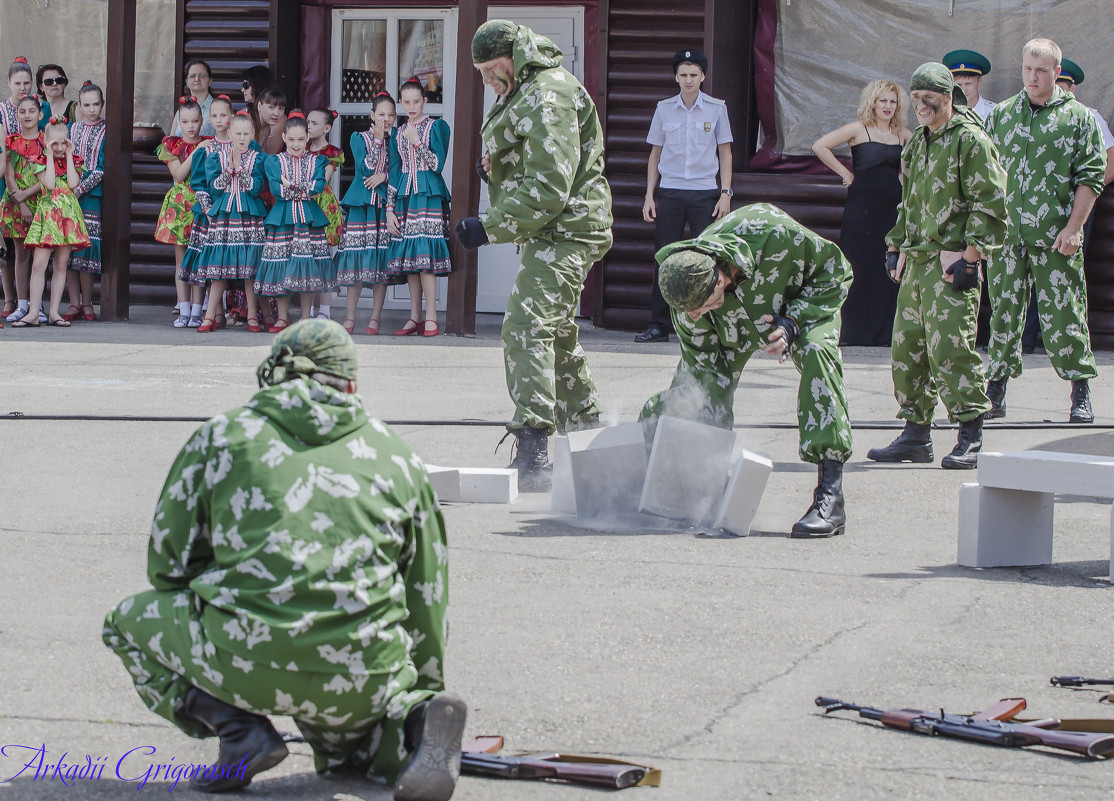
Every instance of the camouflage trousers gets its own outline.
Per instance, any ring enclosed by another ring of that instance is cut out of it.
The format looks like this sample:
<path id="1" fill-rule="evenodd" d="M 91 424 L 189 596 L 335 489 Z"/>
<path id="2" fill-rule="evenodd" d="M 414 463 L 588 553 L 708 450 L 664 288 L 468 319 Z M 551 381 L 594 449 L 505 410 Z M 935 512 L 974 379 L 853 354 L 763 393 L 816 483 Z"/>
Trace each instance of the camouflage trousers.
<path id="1" fill-rule="evenodd" d="M 586 355 L 579 343 L 575 315 L 585 279 L 591 266 L 609 250 L 612 240 L 611 230 L 590 233 L 552 234 L 530 240 L 522 245 L 521 262 L 522 266 L 509 299 L 502 329 L 507 387 L 516 411 L 508 429 L 528 427 L 545 428 L 549 434 L 565 430 L 566 426 L 599 413 L 598 396 L 587 365 Z"/>
<path id="2" fill-rule="evenodd" d="M 1032 285 L 1036 287 L 1038 317 L 1045 349 L 1053 367 L 1063 380 L 1091 379 L 1097 375 L 1095 359 L 1091 349 L 1088 325 L 1087 295 L 1082 249 L 1068 257 L 1049 248 L 1034 248 L 1023 244 L 1007 245 L 990 263 L 988 288 L 992 308 L 989 377 L 993 379 L 1015 377 L 1022 373 L 1021 340 Z"/>
<path id="3" fill-rule="evenodd" d="M 818 463 L 822 460 L 848 461 L 852 453 L 852 434 L 844 388 L 842 356 L 838 344 L 841 322 L 840 313 L 801 330 L 789 354 L 800 375 L 797 404 L 799 435 L 799 456 L 805 462 Z M 694 415 L 698 422 L 730 429 L 734 423 L 732 401 L 745 361 L 767 345 L 764 335 L 752 340 L 748 338 L 736 346 L 746 357 L 735 362 L 738 368 L 735 375 L 708 382 L 705 377 L 691 375 L 695 367 L 682 361 L 678 366 L 671 387 L 651 397 L 639 414 L 648 437 L 652 438 L 658 416 L 686 407 L 699 411 Z M 690 398 L 695 387 L 706 395 L 702 400 Z M 679 402 L 674 401 L 673 395 L 682 396 Z M 714 395 L 723 397 L 720 403 Z M 675 319 L 679 313 L 673 310 Z"/>
<path id="4" fill-rule="evenodd" d="M 944 281 L 938 254 L 910 254 L 907 258 L 898 294 L 891 349 L 893 378 L 895 397 L 900 407 L 898 418 L 917 424 L 930 424 L 933 419 L 938 393 L 952 422 L 972 420 L 989 410 L 990 404 L 984 390 L 985 384 L 982 360 L 975 350 L 978 311 L 981 293 L 980 285 L 958 294 Z"/>
<path id="5" fill-rule="evenodd" d="M 420 678 L 412 662 L 406 660 L 394 674 L 328 674 L 297 671 L 296 666 L 251 661 L 215 648 L 206 637 L 197 596 L 187 590 L 162 591 L 152 590 L 127 598 L 107 615 L 102 636 L 105 644 L 121 658 L 146 706 L 192 737 L 212 737 L 209 729 L 181 712 L 191 685 L 229 704 L 264 715 L 291 715 L 314 752 L 316 770 L 353 772 L 394 782 L 406 761 L 407 753 L 403 745 L 403 724 L 410 707 L 433 696 L 433 690 L 414 689 Z M 400 635 L 410 638 L 400 625 Z"/>

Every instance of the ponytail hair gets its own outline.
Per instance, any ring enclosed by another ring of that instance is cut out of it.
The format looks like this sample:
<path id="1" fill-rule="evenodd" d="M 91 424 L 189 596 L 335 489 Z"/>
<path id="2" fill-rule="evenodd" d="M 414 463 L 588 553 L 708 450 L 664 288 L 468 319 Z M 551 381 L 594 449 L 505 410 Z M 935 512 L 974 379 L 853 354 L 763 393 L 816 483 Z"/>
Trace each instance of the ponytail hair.
<path id="1" fill-rule="evenodd" d="M 21 96 L 15 104 L 17 108 L 26 102 L 30 102 L 34 103 L 36 107 L 40 108 L 41 113 L 41 103 L 39 97 L 35 94 L 29 93 Z"/>
<path id="2" fill-rule="evenodd" d="M 426 96 L 426 91 L 419 78 L 414 76 L 404 82 L 399 89 L 400 98 L 403 91 L 410 89 L 415 89 L 419 91 L 424 99 Z"/>
<path id="3" fill-rule="evenodd" d="M 388 102 L 394 107 L 397 105 L 395 98 L 387 91 L 380 91 L 373 97 L 372 104 L 372 112 L 373 114 L 380 104 Z"/>
<path id="4" fill-rule="evenodd" d="M 26 58 L 22 56 L 19 56 L 15 58 L 8 71 L 8 79 L 10 80 L 16 73 L 25 72 L 29 75 L 33 75 L 33 73 Z"/>
<path id="5" fill-rule="evenodd" d="M 299 129 L 308 132 L 308 127 L 304 113 L 299 109 L 294 109 L 289 113 L 283 129 L 284 133 L 288 133 L 295 129 Z"/>
<path id="6" fill-rule="evenodd" d="M 311 109 L 309 113 L 319 113 L 325 116 L 326 120 L 326 124 L 330 125 L 338 118 L 339 114 L 337 111 L 327 107 L 318 107 Z"/>
<path id="7" fill-rule="evenodd" d="M 222 94 L 213 98 L 210 108 L 210 112 L 211 114 L 212 105 L 219 103 L 226 105 L 230 114 L 233 112 L 232 102 L 228 96 Z"/>
<path id="8" fill-rule="evenodd" d="M 86 80 L 83 84 L 79 91 L 79 98 L 87 93 L 96 92 L 98 95 L 101 103 L 104 104 L 104 95 L 102 89 L 91 81 Z"/>

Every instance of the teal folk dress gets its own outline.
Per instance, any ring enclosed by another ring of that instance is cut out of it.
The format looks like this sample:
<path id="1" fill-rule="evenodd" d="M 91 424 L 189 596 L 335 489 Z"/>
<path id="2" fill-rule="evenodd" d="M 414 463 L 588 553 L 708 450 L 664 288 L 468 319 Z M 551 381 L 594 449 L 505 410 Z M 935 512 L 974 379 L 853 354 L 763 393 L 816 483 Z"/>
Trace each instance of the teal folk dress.
<path id="1" fill-rule="evenodd" d="M 204 162 L 207 187 L 212 199 L 205 244 L 194 278 L 202 280 L 243 280 L 254 279 L 259 268 L 264 242 L 263 220 L 267 213 L 260 196 L 265 184 L 263 154 L 251 149 L 242 154 L 239 168 L 232 165 L 232 148 L 221 148 L 206 155 Z"/>
<path id="2" fill-rule="evenodd" d="M 425 272 L 441 275 L 451 272 L 448 241 L 450 193 L 441 174 L 447 156 L 450 133 L 449 126 L 443 121 L 427 117 L 418 124 L 419 143 L 412 145 L 398 128 L 389 154 L 390 166 L 387 206 L 394 209 L 399 221 L 402 236 L 392 238 L 387 269 L 394 276 Z"/>
<path id="3" fill-rule="evenodd" d="M 194 285 L 204 285 L 205 280 L 199 276 L 198 270 L 200 266 L 206 240 L 212 203 L 212 197 L 207 180 L 205 163 L 220 148 L 231 149 L 231 142 L 223 142 L 213 139 L 209 148 L 203 148 L 194 154 L 188 183 L 194 194 L 194 201 L 191 206 L 192 220 L 186 251 L 177 277 Z"/>
<path id="4" fill-rule="evenodd" d="M 69 269 L 97 274 L 101 274 L 101 222 L 104 164 L 105 121 L 103 119 L 91 125 L 81 121 L 72 123 L 70 127 L 70 137 L 75 149 L 75 155 L 81 159 L 87 169 L 75 191 L 82 212 L 89 240 L 89 246 L 71 256 Z"/>
<path id="5" fill-rule="evenodd" d="M 265 158 L 265 175 L 276 200 L 265 221 L 265 241 L 260 268 L 254 284 L 255 294 L 271 297 L 288 295 L 294 293 L 330 291 L 335 284 L 333 265 L 326 233 L 330 221 L 314 198 L 326 187 L 325 171 L 328 161 L 327 157 L 306 153 L 297 157 L 283 152 Z M 285 187 L 284 179 L 291 185 Z"/>
<path id="6" fill-rule="evenodd" d="M 337 285 L 347 287 L 401 282 L 397 279 L 392 281 L 386 266 L 391 240 L 386 221 L 387 185 L 385 181 L 370 191 L 364 184 L 365 179 L 376 174 L 388 175 L 389 163 L 388 153 L 393 144 L 394 128 L 384 139 L 377 139 L 371 131 L 353 133 L 350 140 L 355 166 L 355 175 L 340 204 L 345 208 L 346 217 L 335 259 Z"/>

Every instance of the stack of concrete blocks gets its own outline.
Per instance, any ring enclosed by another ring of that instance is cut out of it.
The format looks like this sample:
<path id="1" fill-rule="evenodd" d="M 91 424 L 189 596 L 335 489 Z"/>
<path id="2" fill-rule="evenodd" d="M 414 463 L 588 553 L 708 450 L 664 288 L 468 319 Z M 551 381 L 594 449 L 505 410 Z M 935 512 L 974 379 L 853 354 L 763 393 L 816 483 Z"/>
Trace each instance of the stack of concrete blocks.
<path id="1" fill-rule="evenodd" d="M 518 482 L 517 469 L 495 468 L 450 468 L 431 465 L 426 466 L 439 500 L 445 502 L 510 504 L 518 498 Z"/>
<path id="2" fill-rule="evenodd" d="M 637 422 L 575 432 L 554 439 L 552 510 L 586 519 L 602 519 L 626 516 L 637 512 L 647 468 L 647 456 L 642 426 Z"/>
<path id="3" fill-rule="evenodd" d="M 735 440 L 734 431 L 663 415 L 658 421 L 638 510 L 668 518 L 688 520 L 697 523 L 711 523 L 722 501 L 728 480 Z"/>

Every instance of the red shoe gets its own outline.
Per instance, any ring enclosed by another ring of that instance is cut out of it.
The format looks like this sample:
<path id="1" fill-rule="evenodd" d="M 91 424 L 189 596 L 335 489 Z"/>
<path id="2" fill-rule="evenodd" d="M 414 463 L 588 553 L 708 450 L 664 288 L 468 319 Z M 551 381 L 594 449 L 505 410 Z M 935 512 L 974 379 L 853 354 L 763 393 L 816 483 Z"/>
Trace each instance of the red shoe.
<path id="1" fill-rule="evenodd" d="M 262 331 L 262 328 L 260 324 L 257 319 L 249 319 L 246 323 L 247 330 L 251 333 L 258 333 Z"/>
<path id="2" fill-rule="evenodd" d="M 213 319 L 208 317 L 204 317 L 201 325 L 196 329 L 198 333 L 208 333 L 215 330 L 215 323 Z"/>
<path id="3" fill-rule="evenodd" d="M 225 328 L 227 324 L 227 318 L 223 315 L 217 315 L 214 322 L 214 330 L 220 330 Z"/>
<path id="4" fill-rule="evenodd" d="M 364 331 L 365 335 L 370 335 L 375 336 L 380 334 L 380 321 L 376 319 L 372 318 Z"/>
<path id="5" fill-rule="evenodd" d="M 82 307 L 71 304 L 67 313 L 62 315 L 62 319 L 69 321 L 73 321 L 82 316 Z"/>
<path id="6" fill-rule="evenodd" d="M 351 335 L 354 331 L 355 324 L 355 320 L 351 318 L 345 318 L 342 324 L 342 326 L 347 333 Z"/>
<path id="7" fill-rule="evenodd" d="M 81 307 L 82 316 L 85 321 L 97 321 L 97 316 L 94 312 L 94 308 L 92 304 L 86 304 Z M 86 309 L 90 310 L 87 312 L 84 310 Z"/>
<path id="8" fill-rule="evenodd" d="M 268 328 L 268 333 L 279 333 L 290 325 L 289 321 L 285 319 L 279 318 L 275 323 L 275 324 Z"/>
<path id="9" fill-rule="evenodd" d="M 403 336 L 418 335 L 418 321 L 410 318 L 404 326 L 404 327 L 394 332 L 394 336 Z M 414 327 L 410 327 L 412 323 Z"/>
<path id="10" fill-rule="evenodd" d="M 425 337 L 433 337 L 439 335 L 439 324 L 435 321 L 426 320 L 423 325 L 422 336 Z M 433 325 L 433 329 L 431 330 L 427 327 L 431 324 Z"/>

